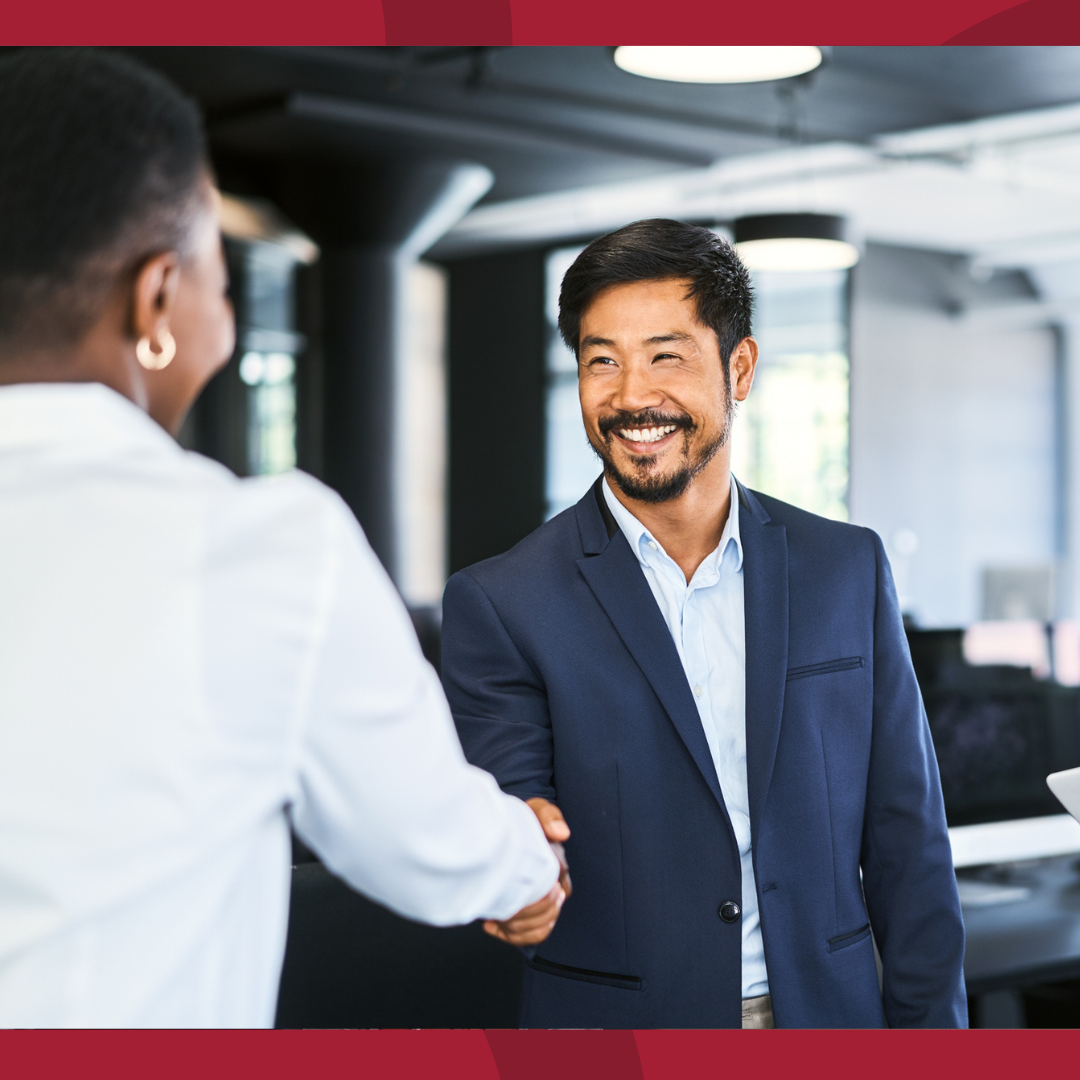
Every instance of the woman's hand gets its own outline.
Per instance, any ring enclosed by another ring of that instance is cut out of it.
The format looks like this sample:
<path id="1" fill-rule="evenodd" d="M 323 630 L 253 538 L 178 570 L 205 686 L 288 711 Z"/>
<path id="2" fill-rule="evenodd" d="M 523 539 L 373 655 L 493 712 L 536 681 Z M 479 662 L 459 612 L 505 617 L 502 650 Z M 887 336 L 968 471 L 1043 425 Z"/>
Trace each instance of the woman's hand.
<path id="1" fill-rule="evenodd" d="M 559 808 L 548 800 L 538 797 L 526 801 L 540 822 L 560 866 L 559 880 L 544 898 L 520 911 L 510 919 L 505 921 L 487 920 L 484 924 L 485 932 L 509 944 L 520 946 L 537 944 L 545 940 L 554 928 L 563 903 L 572 891 L 563 842 L 570 838 L 570 831 Z"/>
<path id="2" fill-rule="evenodd" d="M 486 920 L 483 925 L 487 933 L 511 945 L 520 946 L 538 944 L 546 939 L 554 927 L 566 895 L 561 886 L 556 883 L 542 899 L 518 912 L 507 921 Z"/>

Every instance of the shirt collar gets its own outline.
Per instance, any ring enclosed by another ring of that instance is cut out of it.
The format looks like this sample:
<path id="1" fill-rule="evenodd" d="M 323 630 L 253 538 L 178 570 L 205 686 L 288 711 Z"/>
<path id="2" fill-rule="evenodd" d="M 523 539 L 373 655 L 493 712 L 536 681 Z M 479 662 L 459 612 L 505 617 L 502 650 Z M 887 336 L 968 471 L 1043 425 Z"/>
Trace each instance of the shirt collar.
<path id="1" fill-rule="evenodd" d="M 604 499 L 616 522 L 626 538 L 635 556 L 643 566 L 647 564 L 641 547 L 654 539 L 646 528 L 620 501 L 614 494 L 605 475 L 601 484 Z M 735 572 L 742 571 L 743 555 L 739 518 L 739 492 L 737 482 L 732 474 L 730 481 L 731 492 L 728 517 L 719 543 L 716 549 L 722 559 L 730 543 L 735 543 Z M 662 551 L 659 541 L 655 541 Z"/>
<path id="2" fill-rule="evenodd" d="M 172 437 L 137 406 L 115 391 L 99 383 L 29 383 L 0 386 L 0 452 L 18 452 L 56 447 L 130 448 L 135 446 L 181 452 Z"/>

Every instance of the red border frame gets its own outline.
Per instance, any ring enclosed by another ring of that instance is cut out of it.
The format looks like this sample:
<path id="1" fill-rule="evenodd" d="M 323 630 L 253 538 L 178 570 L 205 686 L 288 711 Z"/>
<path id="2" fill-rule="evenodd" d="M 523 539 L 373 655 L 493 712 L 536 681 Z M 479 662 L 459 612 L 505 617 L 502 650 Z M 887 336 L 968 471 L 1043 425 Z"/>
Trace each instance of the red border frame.
<path id="1" fill-rule="evenodd" d="M 824 40 L 840 44 L 885 45 L 988 44 L 1057 44 L 1080 38 L 1080 4 L 1067 0 L 908 0 L 904 3 L 869 3 L 864 0 L 772 0 L 767 4 L 683 0 L 674 19 L 654 0 L 329 0 L 186 0 L 184 4 L 153 5 L 135 0 L 45 0 L 39 3 L 7 0 L 0 14 L 0 44 L 204 45 L 589 44 L 618 40 L 670 44 L 692 40 L 742 44 Z"/>
<path id="2" fill-rule="evenodd" d="M 772 1080 L 830 1080 L 871 1077 L 875 1080 L 953 1080 L 971 1075 L 1012 1080 L 1020 1077 L 1076 1074 L 1080 1033 L 1069 1031 L 780 1031 L 769 1033 L 729 1031 L 448 1031 L 193 1032 L 37 1031 L 0 1033 L 0 1070 L 13 1080 L 78 1077 L 82 1080 L 178 1080 L 256 1077 L 260 1080 L 303 1080 L 333 1073 L 343 1078 L 480 1080 L 689 1080 L 727 1076 Z"/>
<path id="3" fill-rule="evenodd" d="M 5 1077 L 182 1080 L 245 1077 L 298 1079 L 334 1070 L 343 1077 L 458 1080 L 679 1080 L 728 1074 L 789 1080 L 866 1076 L 877 1080 L 954 1079 L 977 1071 L 990 1079 L 1080 1070 L 1080 1031 L 872 1032 L 779 1031 L 764 1035 L 733 1031 L 604 1031 L 38 1032 L 0 1031 L 0 1071 Z M 616 41 L 757 43 L 814 40 L 867 45 L 977 45 L 1058 44 L 1080 41 L 1080 3 L 1069 0 L 908 0 L 904 5 L 857 0 L 772 0 L 767 4 L 683 0 L 674 20 L 653 0 L 308 0 L 186 0 L 182 6 L 119 0 L 48 0 L 34 4 L 7 0 L 0 12 L 0 44 L 180 45 L 591 44 Z"/>

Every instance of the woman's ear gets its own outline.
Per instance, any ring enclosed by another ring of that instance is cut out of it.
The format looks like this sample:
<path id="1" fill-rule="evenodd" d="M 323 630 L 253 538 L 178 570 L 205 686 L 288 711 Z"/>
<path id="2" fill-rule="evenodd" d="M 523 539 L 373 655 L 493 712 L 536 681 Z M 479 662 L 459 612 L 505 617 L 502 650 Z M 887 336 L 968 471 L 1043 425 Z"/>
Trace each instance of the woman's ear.
<path id="1" fill-rule="evenodd" d="M 168 332 L 179 282 L 179 258 L 176 252 L 170 251 L 158 254 L 148 259 L 137 272 L 133 285 L 131 299 L 131 334 L 137 341 L 148 337 L 151 352 L 161 353 L 163 332 Z"/>

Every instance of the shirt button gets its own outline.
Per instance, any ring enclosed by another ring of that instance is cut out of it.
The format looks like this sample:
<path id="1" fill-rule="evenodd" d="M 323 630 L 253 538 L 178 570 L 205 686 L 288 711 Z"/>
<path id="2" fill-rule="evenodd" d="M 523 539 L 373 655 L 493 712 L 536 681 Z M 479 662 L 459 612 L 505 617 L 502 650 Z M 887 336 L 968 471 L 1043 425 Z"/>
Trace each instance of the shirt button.
<path id="1" fill-rule="evenodd" d="M 658 551 L 658 544 L 653 540 L 649 540 L 647 546 L 654 551 Z"/>
<path id="2" fill-rule="evenodd" d="M 741 912 L 740 905 L 730 900 L 723 903 L 719 908 L 718 913 L 722 920 L 727 923 L 734 923 L 739 919 Z"/>
<path id="3" fill-rule="evenodd" d="M 701 684 L 696 684 L 692 689 L 694 696 L 700 699 L 704 693 L 704 688 Z"/>

